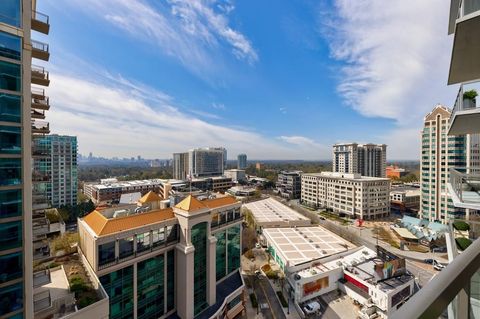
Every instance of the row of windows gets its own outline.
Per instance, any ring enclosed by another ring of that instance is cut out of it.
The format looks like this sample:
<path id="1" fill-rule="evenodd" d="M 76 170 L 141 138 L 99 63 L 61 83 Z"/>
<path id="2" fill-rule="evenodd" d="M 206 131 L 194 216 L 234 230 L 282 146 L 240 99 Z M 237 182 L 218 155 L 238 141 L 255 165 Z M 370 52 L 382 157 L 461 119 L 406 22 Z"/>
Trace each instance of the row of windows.
<path id="1" fill-rule="evenodd" d="M 212 217 L 211 227 L 215 227 L 218 226 L 234 221 L 238 220 L 242 218 L 240 210 L 240 208 L 236 208 L 227 211 L 214 213 Z"/>
<path id="2" fill-rule="evenodd" d="M 217 281 L 223 278 L 240 267 L 240 225 L 236 225 L 238 226 L 231 227 L 225 230 L 215 233 L 215 236 L 217 240 L 216 247 L 216 279 Z"/>

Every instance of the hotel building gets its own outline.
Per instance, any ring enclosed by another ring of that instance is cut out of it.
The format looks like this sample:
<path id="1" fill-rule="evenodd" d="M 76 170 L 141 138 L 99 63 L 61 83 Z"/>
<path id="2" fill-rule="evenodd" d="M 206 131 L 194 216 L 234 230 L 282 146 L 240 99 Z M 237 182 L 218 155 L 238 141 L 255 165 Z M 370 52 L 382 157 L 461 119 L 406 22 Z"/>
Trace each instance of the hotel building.
<path id="1" fill-rule="evenodd" d="M 183 153 L 173 153 L 173 179 L 179 179 L 196 178 L 218 176 L 223 175 L 226 166 L 227 154 L 227 150 L 222 147 L 214 148 L 211 147 L 207 148 L 196 148 Z"/>
<path id="2" fill-rule="evenodd" d="M 240 211 L 241 203 L 228 196 L 200 201 L 191 195 L 172 208 L 160 209 L 161 198 L 153 192 L 148 192 L 137 204 L 102 210 L 96 210 L 78 221 L 78 226 L 80 238 L 79 249 L 105 289 L 110 299 L 110 318 L 225 318 L 233 318 L 244 311 L 243 296 L 244 284 L 240 274 L 242 216 Z"/>
<path id="3" fill-rule="evenodd" d="M 352 218 L 357 218 L 370 220 L 388 216 L 390 212 L 390 202 L 389 198 L 390 186 L 390 180 L 387 178 L 367 177 L 356 174 L 347 174 L 328 172 L 316 173 L 302 174 L 302 179 L 301 202 L 305 205 L 317 208 L 324 208 L 340 214 L 344 214 Z"/>

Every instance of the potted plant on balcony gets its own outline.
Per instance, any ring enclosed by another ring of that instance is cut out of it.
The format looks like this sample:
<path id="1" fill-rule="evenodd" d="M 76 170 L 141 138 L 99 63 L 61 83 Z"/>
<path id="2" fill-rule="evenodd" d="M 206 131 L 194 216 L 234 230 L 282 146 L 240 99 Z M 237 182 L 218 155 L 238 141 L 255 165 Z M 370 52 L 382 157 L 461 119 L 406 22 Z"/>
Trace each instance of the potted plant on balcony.
<path id="1" fill-rule="evenodd" d="M 463 97 L 463 108 L 466 109 L 475 108 L 476 106 L 476 98 L 478 95 L 477 91 L 474 89 L 464 92 Z"/>

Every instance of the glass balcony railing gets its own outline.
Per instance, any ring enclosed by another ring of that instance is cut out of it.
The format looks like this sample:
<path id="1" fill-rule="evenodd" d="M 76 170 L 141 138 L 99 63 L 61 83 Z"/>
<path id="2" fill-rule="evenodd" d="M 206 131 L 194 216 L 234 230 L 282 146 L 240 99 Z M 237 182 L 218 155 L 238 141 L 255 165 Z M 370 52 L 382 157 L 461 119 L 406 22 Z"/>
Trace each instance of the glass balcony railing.
<path id="1" fill-rule="evenodd" d="M 480 168 L 460 167 L 462 168 L 450 168 L 450 177 L 448 187 L 454 206 L 461 208 L 477 209 L 480 210 Z"/>
<path id="2" fill-rule="evenodd" d="M 45 134 L 49 134 L 50 130 L 49 129 L 49 122 L 39 121 L 34 120 L 36 121 L 32 121 L 32 133 Z"/>
<path id="3" fill-rule="evenodd" d="M 41 13 L 37 11 L 32 11 L 32 13 L 31 26 L 33 30 L 47 34 L 49 33 L 49 26 L 50 28 L 49 21 L 49 16 L 45 14 Z"/>
<path id="4" fill-rule="evenodd" d="M 48 86 L 50 82 L 49 77 L 49 72 L 45 70 L 45 68 L 44 67 L 32 65 L 31 68 L 31 79 L 32 83 L 45 86 Z"/>
<path id="5" fill-rule="evenodd" d="M 392 319 L 415 318 L 445 318 L 444 314 L 448 314 L 448 319 L 461 319 L 478 318 L 480 311 L 480 240 L 475 240 L 461 253 L 443 270 L 436 275 L 434 280 L 432 280 L 413 296 L 402 306 L 401 311 L 394 312 L 390 317 Z"/>
<path id="6" fill-rule="evenodd" d="M 39 41 L 33 40 L 31 40 L 32 50 L 32 57 L 46 61 L 48 61 L 50 56 L 49 49 L 49 45 L 45 43 Z"/>

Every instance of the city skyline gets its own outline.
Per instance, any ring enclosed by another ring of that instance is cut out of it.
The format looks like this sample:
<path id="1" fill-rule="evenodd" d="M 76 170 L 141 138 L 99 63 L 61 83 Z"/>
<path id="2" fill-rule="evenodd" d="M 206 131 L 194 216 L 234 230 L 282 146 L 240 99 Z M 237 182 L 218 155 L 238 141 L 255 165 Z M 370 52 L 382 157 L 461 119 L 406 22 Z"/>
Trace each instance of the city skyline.
<path id="1" fill-rule="evenodd" d="M 51 0 L 39 3 L 40 9 L 49 13 L 56 26 L 49 38 L 52 54 L 50 95 L 57 105 L 50 115 L 52 133 L 78 135 L 80 153 L 92 152 L 104 157 L 129 157 L 139 155 L 152 158 L 166 158 L 168 154 L 203 145 L 223 145 L 233 154 L 245 152 L 255 159 L 290 159 L 329 160 L 331 144 L 351 141 L 389 144 L 388 160 L 417 159 L 420 148 L 420 131 L 423 118 L 437 102 L 447 104 L 454 99 L 455 89 L 446 87 L 451 41 L 445 35 L 448 6 L 434 6 L 430 0 L 405 6 L 397 3 L 386 10 L 369 10 L 382 4 L 375 1 L 352 5 L 342 1 L 315 3 L 305 1 L 295 5 L 283 2 L 271 7 L 266 4 L 230 2 L 193 2 L 191 6 L 179 1 L 156 4 L 145 1 L 132 2 L 120 1 L 113 5 L 108 1 L 71 1 L 65 4 L 67 10 L 75 10 L 75 15 L 68 16 Z M 421 19 L 422 11 L 433 11 L 429 19 Z M 258 18 L 268 13 L 268 19 L 255 19 L 250 16 L 252 11 Z M 413 33 L 422 35 L 418 37 L 404 36 Z M 403 26 L 405 20 L 417 22 Z M 71 34 L 79 35 L 72 41 Z M 384 41 L 386 34 L 391 41 Z"/>

